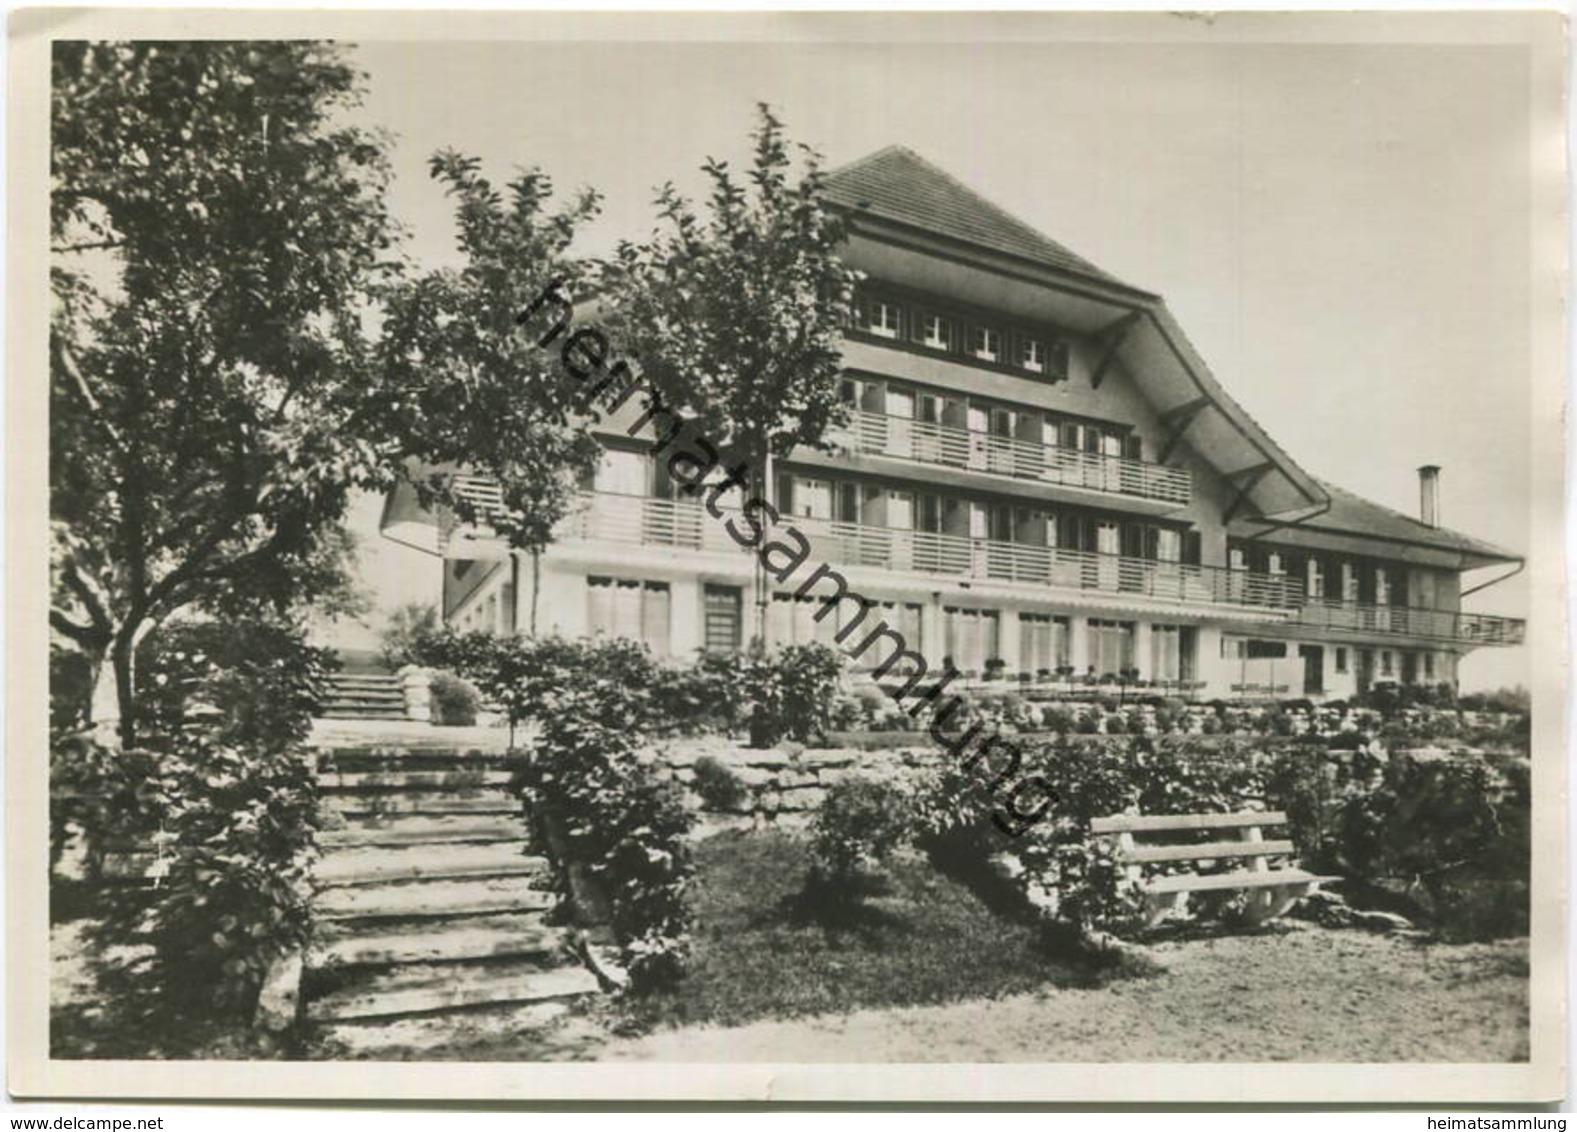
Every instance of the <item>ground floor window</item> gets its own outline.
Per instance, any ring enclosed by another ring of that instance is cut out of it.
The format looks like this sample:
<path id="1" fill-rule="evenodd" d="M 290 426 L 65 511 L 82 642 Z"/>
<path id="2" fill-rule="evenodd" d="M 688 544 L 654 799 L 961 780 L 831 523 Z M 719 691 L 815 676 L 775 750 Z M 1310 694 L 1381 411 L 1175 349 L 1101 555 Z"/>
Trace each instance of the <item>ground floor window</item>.
<path id="1" fill-rule="evenodd" d="M 669 652 L 671 595 L 669 583 L 604 577 L 588 577 L 589 612 L 588 625 L 592 634 L 604 634 L 642 641 L 656 654 L 665 655 Z"/>
<path id="2" fill-rule="evenodd" d="M 965 672 L 983 673 L 988 662 L 1000 657 L 1000 619 L 997 610 L 956 607 L 944 607 L 944 627 L 946 655 L 950 657 L 955 667 Z"/>
<path id="3" fill-rule="evenodd" d="M 1195 672 L 1195 632 L 1194 627 L 1158 624 L 1152 626 L 1152 638 L 1151 679 L 1168 682 L 1193 681 Z"/>
<path id="4" fill-rule="evenodd" d="M 709 652 L 738 652 L 742 642 L 742 592 L 739 586 L 706 584 L 703 595 L 703 647 Z"/>
<path id="5" fill-rule="evenodd" d="M 1436 678 L 1436 667 L 1435 654 L 1426 651 L 1422 656 L 1423 669 L 1425 681 L 1433 682 Z"/>
<path id="6" fill-rule="evenodd" d="M 1383 676 L 1389 676 L 1393 675 L 1394 669 L 1393 654 L 1391 650 L 1381 650 L 1380 655 L 1380 674 Z"/>
<path id="7" fill-rule="evenodd" d="M 824 599 L 815 595 L 799 596 L 787 593 L 774 593 L 769 612 L 769 634 L 772 641 L 781 645 L 818 643 L 837 648 L 838 617 L 836 609 L 824 611 Z M 824 614 L 817 620 L 817 613 Z"/>
<path id="8" fill-rule="evenodd" d="M 1349 670 L 1348 651 L 1347 647 L 1337 647 L 1335 650 L 1335 661 L 1334 659 L 1335 671 L 1338 674 L 1347 674 Z"/>
<path id="9" fill-rule="evenodd" d="M 1134 623 L 1091 619 L 1087 622 L 1088 630 L 1088 654 L 1090 663 L 1096 674 L 1102 677 L 1117 676 L 1134 667 Z"/>
<path id="10" fill-rule="evenodd" d="M 1020 668 L 1025 672 L 1050 675 L 1069 664 L 1070 648 L 1069 618 L 1023 612 L 1019 617 L 1020 629 Z"/>

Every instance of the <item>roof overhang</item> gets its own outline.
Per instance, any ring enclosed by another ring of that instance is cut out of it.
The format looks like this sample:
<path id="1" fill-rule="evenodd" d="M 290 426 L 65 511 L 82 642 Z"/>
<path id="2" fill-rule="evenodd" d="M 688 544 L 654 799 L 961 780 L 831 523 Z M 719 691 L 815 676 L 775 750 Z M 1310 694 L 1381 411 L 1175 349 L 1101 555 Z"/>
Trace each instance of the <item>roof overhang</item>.
<path id="1" fill-rule="evenodd" d="M 947 295 L 1029 321 L 1045 322 L 1104 340 L 1113 357 L 1162 415 L 1187 410 L 1186 444 L 1242 490 L 1247 513 L 1263 516 L 1284 515 L 1329 503 L 1329 497 L 1316 480 L 1293 461 L 1223 389 L 1159 297 L 1121 284 L 1100 280 L 934 235 L 876 216 L 852 214 L 847 256 L 852 265 L 878 277 L 904 280 L 906 286 Z"/>

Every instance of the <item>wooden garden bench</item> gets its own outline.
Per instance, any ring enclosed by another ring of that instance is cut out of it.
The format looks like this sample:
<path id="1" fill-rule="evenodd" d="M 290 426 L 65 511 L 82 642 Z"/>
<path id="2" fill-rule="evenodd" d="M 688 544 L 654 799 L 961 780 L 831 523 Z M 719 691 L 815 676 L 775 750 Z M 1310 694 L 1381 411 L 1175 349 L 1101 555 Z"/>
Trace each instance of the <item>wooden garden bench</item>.
<path id="1" fill-rule="evenodd" d="M 1118 815 L 1091 820 L 1092 834 L 1115 838 L 1118 858 L 1130 880 L 1144 896 L 1148 913 L 1146 927 L 1155 925 L 1170 911 L 1183 909 L 1189 892 L 1243 890 L 1252 893 L 1248 914 L 1255 923 L 1281 915 L 1295 900 L 1316 890 L 1320 884 L 1341 878 L 1311 874 L 1286 863 L 1272 869 L 1269 858 L 1290 856 L 1295 850 L 1291 840 L 1265 840 L 1264 829 L 1287 824 L 1284 812 L 1243 812 L 1166 815 Z M 1182 873 L 1145 878 L 1145 864 L 1231 860 L 1243 862 L 1244 868 L 1214 874 Z M 1137 843 L 1136 835 L 1221 830 L 1228 839 L 1182 844 Z"/>

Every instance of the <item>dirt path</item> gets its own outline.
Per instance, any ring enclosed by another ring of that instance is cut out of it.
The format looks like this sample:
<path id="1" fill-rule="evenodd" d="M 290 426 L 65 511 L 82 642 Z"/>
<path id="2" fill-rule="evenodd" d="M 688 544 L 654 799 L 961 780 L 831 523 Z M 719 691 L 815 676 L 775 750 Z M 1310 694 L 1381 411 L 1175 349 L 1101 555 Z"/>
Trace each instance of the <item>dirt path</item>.
<path id="1" fill-rule="evenodd" d="M 697 1027 L 615 1041 L 592 1055 L 600 1059 L 669 1061 L 908 1062 L 1034 1061 L 1038 1062 L 1163 1061 L 1501 1062 L 1527 1058 L 1526 940 L 1468 945 L 1421 944 L 1358 933 L 1291 925 L 1283 934 L 1213 938 L 1156 945 L 1167 973 L 1093 989 L 1059 990 L 940 1006 L 871 1010 L 731 1028 Z"/>

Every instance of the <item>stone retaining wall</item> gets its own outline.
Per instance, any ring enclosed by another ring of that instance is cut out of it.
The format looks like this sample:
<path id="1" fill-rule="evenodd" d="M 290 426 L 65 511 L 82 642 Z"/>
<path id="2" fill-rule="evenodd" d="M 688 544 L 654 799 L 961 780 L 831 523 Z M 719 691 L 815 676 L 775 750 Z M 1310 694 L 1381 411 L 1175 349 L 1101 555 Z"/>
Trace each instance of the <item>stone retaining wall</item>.
<path id="1" fill-rule="evenodd" d="M 776 824 L 788 827 L 803 826 L 825 799 L 827 788 L 854 774 L 876 777 L 905 777 L 938 765 L 946 757 L 943 751 L 926 745 L 906 749 L 860 750 L 848 748 L 752 749 L 726 739 L 710 738 L 681 741 L 661 753 L 671 775 L 686 787 L 686 802 L 699 814 L 696 836 L 706 836 L 725 829 L 760 828 Z M 739 805 L 723 811 L 709 808 L 695 789 L 695 763 L 709 756 L 728 769 L 748 792 Z"/>

